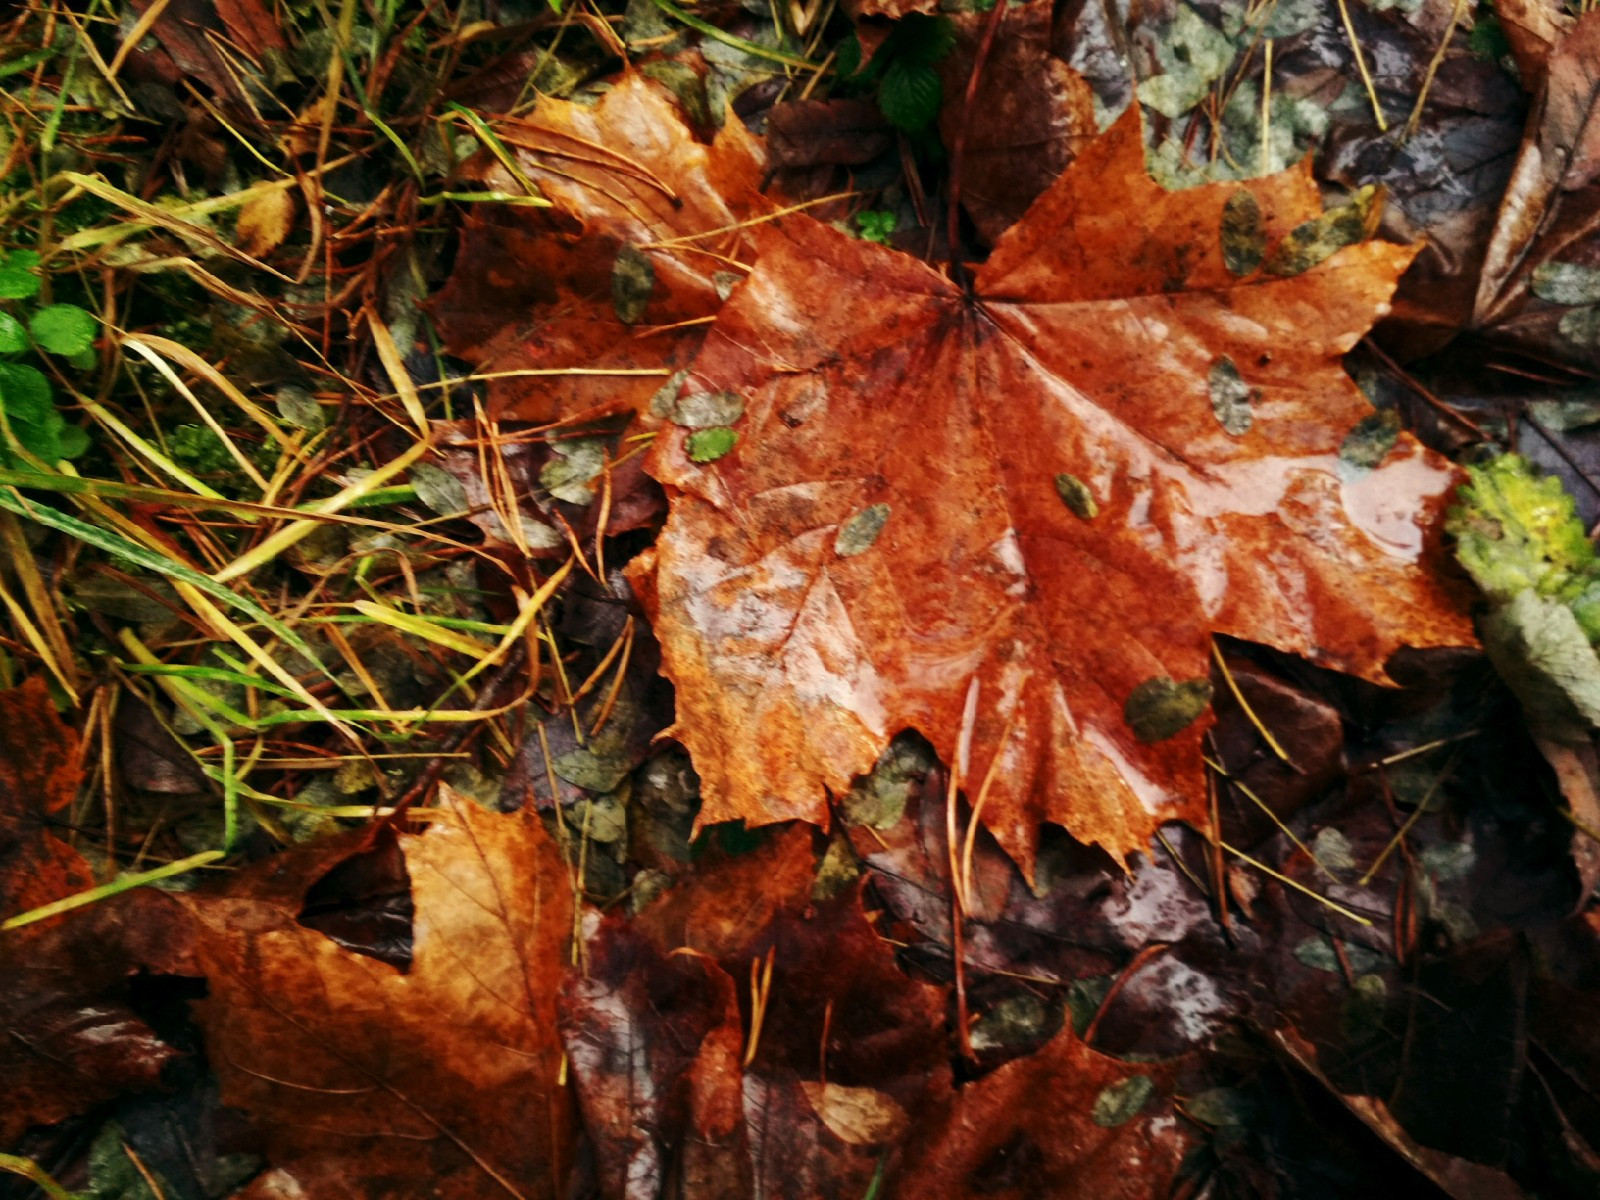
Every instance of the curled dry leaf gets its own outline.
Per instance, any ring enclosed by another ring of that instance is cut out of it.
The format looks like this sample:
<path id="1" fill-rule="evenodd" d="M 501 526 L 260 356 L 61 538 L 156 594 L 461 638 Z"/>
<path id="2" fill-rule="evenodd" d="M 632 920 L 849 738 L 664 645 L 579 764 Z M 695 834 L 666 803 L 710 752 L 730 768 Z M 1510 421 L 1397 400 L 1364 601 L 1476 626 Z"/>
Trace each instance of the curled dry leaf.
<path id="1" fill-rule="evenodd" d="M 1584 245 L 1600 227 L 1600 13 L 1588 13 L 1576 21 L 1546 60 L 1543 92 L 1536 106 L 1503 199 L 1478 286 L 1474 323 L 1480 326 L 1514 326 L 1527 299 L 1533 270 L 1542 264 L 1583 257 Z M 1516 340 L 1527 341 L 1530 336 L 1569 356 L 1573 349 L 1547 327 L 1555 322 L 1533 320 L 1534 330 L 1502 329 Z M 1584 359 L 1592 357 L 1592 343 L 1582 351 Z"/>
<path id="2" fill-rule="evenodd" d="M 1197 722 L 1158 742 L 1136 738 L 1126 707 L 1142 683 L 1203 678 L 1214 631 L 1251 638 L 1374 678 L 1396 646 L 1470 643 L 1467 619 L 1424 560 L 1423 529 L 1455 480 L 1445 463 L 1403 437 L 1374 470 L 1341 463 L 1340 445 L 1371 410 L 1338 362 L 1384 309 L 1411 250 L 1373 241 L 1344 247 L 1299 274 L 1230 274 L 1219 233 L 1233 185 L 1166 193 L 1146 176 L 1136 113 L 1091 146 L 1000 242 L 968 291 L 918 261 L 798 218 L 768 236 L 757 271 L 723 311 L 695 364 L 689 387 L 744 395 L 739 446 L 713 464 L 695 464 L 678 429 L 656 442 L 651 469 L 668 487 L 673 511 L 653 557 L 636 564 L 677 693 L 677 726 L 703 780 L 702 822 L 827 821 L 826 796 L 867 771 L 895 732 L 916 727 L 953 763 L 970 684 L 978 682 L 968 788 L 995 770 L 982 820 L 1030 873 L 1040 822 L 1052 821 L 1120 856 L 1142 849 L 1161 821 L 1199 816 L 1203 797 Z M 1269 252 L 1322 213 L 1310 174 L 1302 169 L 1248 183 Z M 1249 431 L 1229 434 L 1213 411 L 1209 373 L 1226 356 L 1251 395 Z M 840 530 L 874 504 L 889 514 L 870 548 L 841 557 Z M 1083 483 L 1096 505 L 1069 507 L 1057 487 L 1063 473 Z"/>
<path id="3" fill-rule="evenodd" d="M 250 887 L 236 882 L 228 895 L 190 897 L 200 965 L 211 986 L 197 1012 L 226 1102 L 253 1115 L 267 1135 L 269 1160 L 310 1195 L 385 1197 L 426 1193 L 456 1198 L 549 1195 L 572 1170 L 572 1099 L 559 1080 L 561 1049 L 556 1030 L 556 996 L 573 919 L 570 882 L 557 849 L 530 813 L 492 814 L 446 788 L 441 798 L 448 815 L 421 834 L 400 838 L 416 907 L 409 972 L 346 948 L 296 920 L 304 887 L 291 886 L 298 859 L 263 862 Z"/>
<path id="4" fill-rule="evenodd" d="M 447 350 L 488 373 L 582 368 L 583 374 L 492 379 L 489 396 L 496 416 L 541 422 L 618 401 L 641 407 L 699 344 L 705 320 L 720 307 L 719 272 L 741 277 L 748 262 L 749 233 L 740 229 L 685 241 L 679 239 L 733 226 L 767 208 L 758 191 L 765 162 L 760 143 L 736 120 L 729 120 L 712 144 L 698 143 L 669 91 L 640 75 L 629 73 L 593 107 L 545 98 L 528 118 L 497 121 L 494 131 L 518 165 L 521 181 L 487 155 L 478 170 L 486 185 L 509 194 L 524 194 L 524 179 L 555 205 L 549 210 L 485 204 L 468 220 L 455 270 L 433 304 Z M 624 250 L 651 268 L 648 295 L 629 293 L 631 322 L 620 319 L 614 292 L 615 263 Z"/>

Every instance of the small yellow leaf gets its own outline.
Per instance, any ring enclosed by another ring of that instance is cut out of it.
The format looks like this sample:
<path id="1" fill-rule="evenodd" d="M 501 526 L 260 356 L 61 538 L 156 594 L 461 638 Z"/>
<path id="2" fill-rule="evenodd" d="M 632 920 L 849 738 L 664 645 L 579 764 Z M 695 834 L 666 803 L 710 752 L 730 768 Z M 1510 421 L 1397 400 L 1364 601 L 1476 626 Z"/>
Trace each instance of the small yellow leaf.
<path id="1" fill-rule="evenodd" d="M 238 249 L 251 256 L 259 258 L 273 251 L 283 243 L 292 229 L 294 214 L 294 196 L 286 189 L 273 189 L 265 191 L 241 207 L 236 226 L 236 242 Z"/>

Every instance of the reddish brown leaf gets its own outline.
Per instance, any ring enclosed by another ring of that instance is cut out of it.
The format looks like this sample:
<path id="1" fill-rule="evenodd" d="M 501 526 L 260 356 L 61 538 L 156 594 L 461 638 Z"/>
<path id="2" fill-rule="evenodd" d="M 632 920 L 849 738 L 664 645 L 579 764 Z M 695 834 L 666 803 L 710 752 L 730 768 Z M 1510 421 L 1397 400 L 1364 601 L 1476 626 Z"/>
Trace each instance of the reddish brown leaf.
<path id="1" fill-rule="evenodd" d="M 825 165 L 857 165 L 870 162 L 894 145 L 892 128 L 874 103 L 863 99 L 801 100 L 773 107 L 767 123 L 767 147 L 773 166 L 778 169 L 797 169 Z"/>
<path id="2" fill-rule="evenodd" d="M 920 262 L 798 219 L 770 237 L 759 268 L 720 315 L 685 390 L 738 392 L 746 401 L 736 449 L 708 465 L 692 461 L 683 430 L 670 430 L 654 446 L 652 471 L 668 485 L 673 512 L 653 556 L 634 568 L 655 608 L 665 668 L 677 687 L 677 726 L 703 780 L 702 821 L 828 820 L 824 797 L 868 769 L 893 733 L 914 726 L 953 762 L 969 684 L 979 682 L 969 788 L 998 760 L 982 820 L 1030 873 L 1039 822 L 1050 820 L 1120 856 L 1141 849 L 1162 820 L 1199 816 L 1202 793 L 1197 723 L 1161 740 L 1140 741 L 1127 717 L 1129 702 L 1206 676 L 1211 633 L 1235 633 L 1372 677 L 1396 646 L 1470 642 L 1465 615 L 1423 563 L 1423 527 L 1454 482 L 1447 466 L 1404 437 L 1376 470 L 1341 464 L 1340 445 L 1371 408 L 1339 368 L 1339 358 L 1382 312 L 1411 250 L 1378 242 L 1348 246 L 1300 275 L 1232 277 L 1219 233 L 1229 198 L 1249 194 L 1270 248 L 1321 210 L 1308 172 L 1166 194 L 1146 176 L 1136 115 L 1086 151 L 999 244 L 969 294 Z M 1249 429 L 1230 434 L 1213 406 L 1219 370 L 1249 404 Z"/>
<path id="3" fill-rule="evenodd" d="M 652 329 L 713 316 L 721 303 L 718 288 L 743 277 L 749 234 L 739 229 L 686 242 L 674 240 L 731 226 L 763 210 L 758 190 L 764 165 L 760 144 L 733 119 L 709 146 L 696 141 L 675 102 L 662 86 L 630 72 L 593 107 L 547 98 L 527 120 L 504 120 L 495 126 L 525 175 L 555 206 L 554 210 L 503 209 L 487 204 L 468 222 L 454 274 L 433 303 L 447 349 L 487 372 L 581 368 L 588 375 L 502 378 L 492 381 L 490 395 L 497 416 L 542 422 L 607 403 L 643 404 L 697 347 L 704 330 L 698 325 L 659 331 Z M 625 245 L 644 253 L 655 279 L 640 320 L 630 326 L 619 319 L 613 299 L 613 264 Z M 491 158 L 478 171 L 488 185 L 518 195 L 522 185 Z"/>
<path id="4" fill-rule="evenodd" d="M 755 1020 L 752 975 L 771 974 L 753 1056 L 742 1070 L 699 1071 L 693 1082 L 704 1089 L 704 1111 L 724 1114 L 714 1130 L 703 1131 L 683 1146 L 684 1177 L 724 1180 L 723 1187 L 684 1188 L 684 1196 L 858 1197 L 865 1193 L 884 1149 L 901 1141 L 908 1122 L 948 1089 L 950 1074 L 944 991 L 905 975 L 861 908 L 858 889 L 825 901 L 813 901 L 811 830 L 798 824 L 749 854 L 727 858 L 706 856 L 691 875 L 637 917 L 634 926 L 667 950 L 686 940 L 713 956 L 736 988 L 744 1025 L 732 1027 L 744 1050 Z M 632 989 L 609 989 L 609 1004 L 625 1004 L 633 1014 L 611 1026 L 648 1032 L 665 1024 L 651 995 Z M 624 1058 L 644 1064 L 661 1057 L 632 1048 L 611 1060 L 614 1075 Z M 573 1053 L 574 1071 L 594 1070 L 596 1058 Z M 614 1095 L 621 1081 L 601 1079 L 598 1089 Z"/>
<path id="5" fill-rule="evenodd" d="M 5 1103 L 0 1105 L 0 1145 L 8 1146 L 31 1125 L 49 1125 L 124 1094 L 159 1088 L 165 1066 L 180 1054 L 134 1013 L 127 982 L 141 967 L 157 973 L 194 973 L 188 958 L 187 927 L 172 901 L 155 890 L 134 891 L 40 926 L 0 934 L 0 1078 L 5 1079 Z"/>
<path id="6" fill-rule="evenodd" d="M 267 1134 L 272 1164 L 298 1180 L 305 1194 L 386 1197 L 424 1192 L 449 1198 L 549 1195 L 572 1169 L 572 1096 L 558 1081 L 561 1051 L 556 1029 L 556 995 L 572 925 L 571 885 L 557 850 L 529 813 L 491 814 L 446 788 L 448 818 L 401 840 L 415 903 L 413 959 L 408 973 L 347 948 L 295 921 L 313 857 L 269 861 L 227 896 L 192 898 L 200 961 L 212 990 L 197 1010 L 227 1103 L 253 1114 Z"/>
<path id="7" fill-rule="evenodd" d="M 1174 1114 L 1172 1104 L 1174 1068 L 1168 1064 L 1123 1062 L 1094 1053 L 1066 1028 L 1035 1054 L 1008 1064 L 950 1096 L 942 1111 L 919 1122 L 903 1154 L 904 1168 L 888 1195 L 906 1200 L 929 1196 L 994 1200 L 1145 1198 L 1166 1195 L 1194 1135 Z"/>
<path id="8" fill-rule="evenodd" d="M 1048 0 L 1035 0 L 1008 13 L 984 66 L 972 104 L 967 103 L 968 84 L 987 12 L 955 16 L 959 38 L 955 50 L 938 65 L 945 93 L 938 126 L 945 145 L 952 147 L 964 140 L 961 201 L 985 241 L 991 242 L 1013 224 L 1096 133 L 1092 91 L 1083 78 L 1050 52 L 1052 5 Z"/>
<path id="9" fill-rule="evenodd" d="M 0 692 L 0 919 L 8 918 L 95 885 L 91 870 L 79 853 L 45 829 L 45 818 L 66 808 L 74 799 L 81 778 L 77 733 L 58 716 L 44 680 L 36 676 L 17 688 Z"/>

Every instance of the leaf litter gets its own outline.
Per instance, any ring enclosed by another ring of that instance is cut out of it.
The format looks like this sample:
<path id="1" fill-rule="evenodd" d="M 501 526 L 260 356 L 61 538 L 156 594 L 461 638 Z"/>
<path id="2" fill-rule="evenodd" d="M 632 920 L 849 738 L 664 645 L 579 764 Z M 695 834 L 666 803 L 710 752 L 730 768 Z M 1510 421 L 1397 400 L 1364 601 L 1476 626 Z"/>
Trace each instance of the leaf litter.
<path id="1" fill-rule="evenodd" d="M 299 271 L 354 187 L 381 222 L 422 210 L 446 219 L 391 244 L 461 235 L 456 255 L 417 252 L 376 292 L 393 329 L 384 396 L 333 397 L 302 373 L 274 388 L 289 427 L 340 446 L 349 412 L 388 404 L 346 482 L 403 453 L 414 465 L 380 497 L 404 518 L 311 531 L 258 596 L 300 594 L 296 672 L 361 704 L 359 754 L 257 684 L 248 662 L 183 641 L 191 600 L 99 541 L 65 559 L 70 591 L 153 688 L 71 710 L 93 668 L 52 621 L 39 538 L 0 528 L 18 563 L 1 581 L 29 682 L 3 696 L 14 746 L 3 779 L 5 932 L 0 1008 L 16 1105 L 0 1166 L 99 1195 L 795 1196 L 1297 1194 L 1589 1195 L 1598 1177 L 1591 1008 L 1596 975 L 1593 648 L 1585 486 L 1592 235 L 1581 148 L 1553 191 L 1541 164 L 1584 119 L 1586 18 L 1512 4 L 1444 14 L 1429 6 L 1287 4 L 1242 15 L 1200 3 L 1135 18 L 1030 5 L 942 17 L 915 3 L 850 12 L 872 87 L 828 99 L 842 17 L 650 8 L 435 34 L 477 66 L 424 122 L 381 124 L 391 54 L 361 84 L 352 65 L 387 35 L 363 23 L 314 63 L 407 183 L 340 176 L 330 192 L 252 191 L 226 250 Z M 169 90 L 192 75 L 183 164 L 210 173 L 274 118 L 262 99 L 311 62 L 271 12 L 162 5 L 117 64 Z M 199 480 L 274 475 L 223 420 L 174 445 Z M 212 846 L 220 783 L 227 781 L 235 869 L 196 880 L 181 859 L 151 872 L 126 844 Z M 85 356 L 108 333 L 75 305 L 33 331 L 46 353 Z M 225 563 L 219 544 L 148 488 L 133 511 Z M 468 730 L 406 745 L 414 715 L 448 687 Z M 284 143 L 322 168 L 334 110 L 310 108 Z M 1562 482 L 1486 444 L 1540 439 Z M 415 451 L 382 427 L 403 409 L 424 440 Z M 1503 382 L 1486 397 L 1438 347 Z M 318 753 L 328 774 L 255 766 Z M 965 173 L 957 219 L 945 208 L 949 170 Z M 546 96 L 508 117 L 532 71 Z M 1451 571 L 1440 527 L 1483 600 Z"/>

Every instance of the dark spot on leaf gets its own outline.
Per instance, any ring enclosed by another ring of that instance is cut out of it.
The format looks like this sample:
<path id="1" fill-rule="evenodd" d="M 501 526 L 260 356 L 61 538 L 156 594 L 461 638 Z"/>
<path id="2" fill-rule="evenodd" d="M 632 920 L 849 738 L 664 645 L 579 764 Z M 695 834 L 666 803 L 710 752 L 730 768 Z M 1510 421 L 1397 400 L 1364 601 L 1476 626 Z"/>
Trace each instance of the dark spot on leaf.
<path id="1" fill-rule="evenodd" d="M 669 413 L 670 418 L 674 423 L 688 428 L 699 429 L 730 425 L 744 414 L 744 401 L 737 393 L 729 391 L 715 392 L 697 392 L 680 397 L 672 402 Z"/>
<path id="2" fill-rule="evenodd" d="M 890 516 L 891 508 L 887 503 L 877 503 L 858 512 L 841 526 L 834 544 L 835 552 L 842 557 L 850 557 L 864 552 L 876 542 Z"/>
<path id="3" fill-rule="evenodd" d="M 1298 275 L 1316 266 L 1344 247 L 1361 241 L 1367 234 L 1369 219 L 1376 215 L 1378 190 L 1370 185 L 1356 191 L 1347 205 L 1330 210 L 1292 230 L 1269 255 L 1263 266 L 1265 273 L 1284 277 Z"/>
<path id="4" fill-rule="evenodd" d="M 1398 414 L 1392 408 L 1376 412 L 1361 420 L 1348 434 L 1340 447 L 1339 456 L 1342 463 L 1359 471 L 1369 470 L 1378 466 L 1393 448 L 1401 428 Z"/>
<path id="5" fill-rule="evenodd" d="M 627 244 L 619 251 L 613 265 L 611 285 L 614 309 L 619 320 L 630 325 L 642 319 L 655 285 L 655 271 L 649 257 L 635 246 Z"/>
<path id="6" fill-rule="evenodd" d="M 1565 262 L 1546 262 L 1534 269 L 1530 281 L 1530 288 L 1536 296 L 1553 303 L 1568 306 L 1590 305 L 1600 303 L 1600 268 Z"/>
<path id="7" fill-rule="evenodd" d="M 1221 240 L 1225 266 L 1235 276 L 1247 276 L 1260 265 L 1265 254 L 1266 236 L 1259 205 L 1252 193 L 1241 188 L 1230 196 L 1224 207 L 1221 226 Z"/>
<path id="8" fill-rule="evenodd" d="M 1208 376 L 1208 386 L 1212 407 L 1218 421 L 1227 433 L 1234 436 L 1242 436 L 1250 429 L 1252 422 L 1252 402 L 1259 397 L 1259 390 L 1251 388 L 1244 382 L 1231 358 L 1223 355 L 1213 363 Z"/>
<path id="9" fill-rule="evenodd" d="M 1200 678 L 1178 682 L 1166 676 L 1158 676 L 1144 681 L 1133 690 L 1125 704 L 1124 718 L 1140 742 L 1153 743 L 1169 739 L 1186 728 L 1205 711 L 1212 698 L 1212 686 L 1206 679 Z"/>
<path id="10" fill-rule="evenodd" d="M 1099 512 L 1098 504 L 1087 484 L 1075 476 L 1067 473 L 1059 473 L 1055 477 L 1056 490 L 1065 504 L 1076 516 L 1085 521 L 1092 520 Z"/>
<path id="11" fill-rule="evenodd" d="M 1564 315 L 1559 322 L 1559 333 L 1570 342 L 1580 347 L 1593 348 L 1600 347 L 1600 305 L 1593 305 L 1585 307 L 1576 308 Z"/>
<path id="12" fill-rule="evenodd" d="M 1109 1085 L 1100 1092 L 1093 1104 L 1091 1115 L 1096 1124 L 1106 1128 L 1118 1127 L 1136 1116 L 1154 1093 L 1155 1085 L 1149 1076 L 1135 1075 Z"/>

